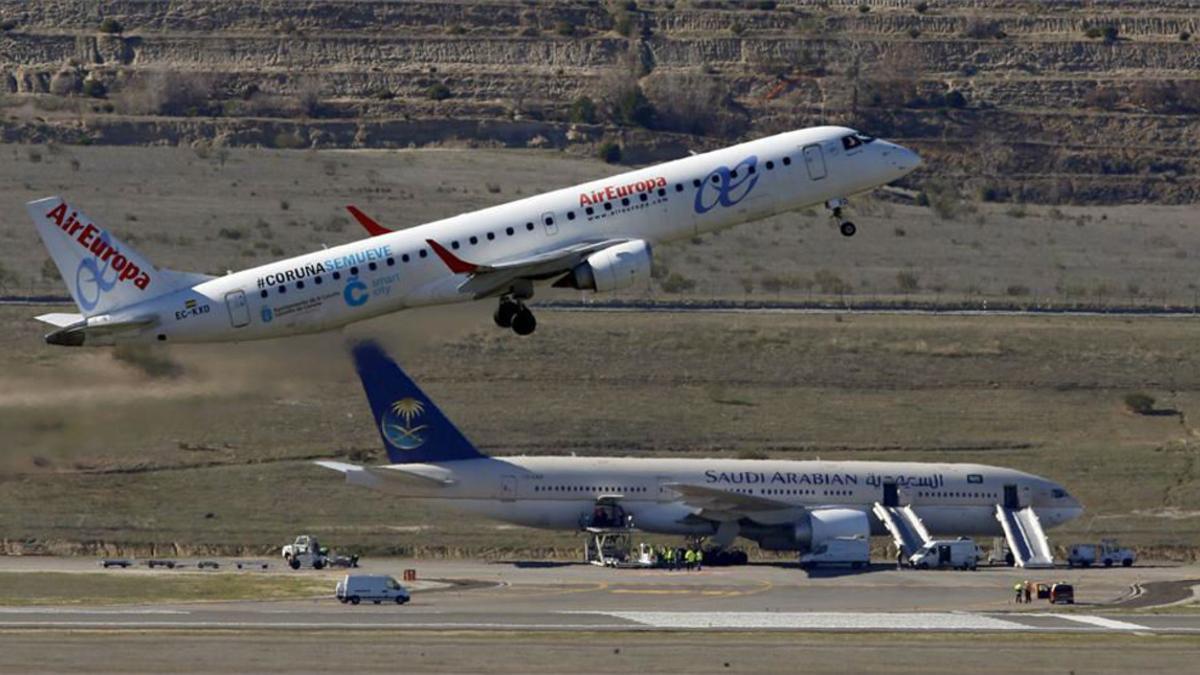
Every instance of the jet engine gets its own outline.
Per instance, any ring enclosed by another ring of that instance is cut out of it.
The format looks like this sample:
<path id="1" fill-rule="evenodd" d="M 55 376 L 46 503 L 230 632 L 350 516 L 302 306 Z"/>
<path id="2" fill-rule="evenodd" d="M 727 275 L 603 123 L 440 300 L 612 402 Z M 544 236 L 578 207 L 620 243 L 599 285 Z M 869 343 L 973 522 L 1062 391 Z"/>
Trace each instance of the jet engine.
<path id="1" fill-rule="evenodd" d="M 618 290 L 649 279 L 651 267 L 651 252 L 649 244 L 642 240 L 634 240 L 603 249 L 590 255 L 563 277 L 554 283 L 554 287 L 562 287 L 603 292 Z"/>
<path id="2" fill-rule="evenodd" d="M 741 534 L 758 542 L 761 548 L 768 550 L 810 550 L 833 539 L 857 537 L 870 538 L 870 526 L 866 513 L 854 509 L 833 507 L 808 510 L 791 526 L 765 526 L 747 523 L 742 526 Z"/>

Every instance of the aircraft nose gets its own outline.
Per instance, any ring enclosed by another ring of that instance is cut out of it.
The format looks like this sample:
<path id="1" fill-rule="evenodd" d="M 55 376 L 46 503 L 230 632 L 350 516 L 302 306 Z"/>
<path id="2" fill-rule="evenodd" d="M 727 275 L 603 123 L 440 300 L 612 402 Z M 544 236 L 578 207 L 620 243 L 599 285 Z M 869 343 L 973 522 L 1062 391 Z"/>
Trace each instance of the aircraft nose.
<path id="1" fill-rule="evenodd" d="M 899 145 L 895 145 L 895 161 L 897 168 L 901 169 L 906 174 L 918 168 L 922 163 L 922 159 L 915 151 Z"/>

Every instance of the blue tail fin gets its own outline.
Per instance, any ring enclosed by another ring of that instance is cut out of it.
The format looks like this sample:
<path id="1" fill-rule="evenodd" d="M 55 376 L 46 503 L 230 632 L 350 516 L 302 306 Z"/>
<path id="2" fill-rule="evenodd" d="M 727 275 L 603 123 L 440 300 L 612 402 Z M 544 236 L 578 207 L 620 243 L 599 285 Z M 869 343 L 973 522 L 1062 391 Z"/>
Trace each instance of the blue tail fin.
<path id="1" fill-rule="evenodd" d="M 354 361 L 389 458 L 392 463 L 429 463 L 480 458 L 484 457 L 443 414 L 437 407 L 385 352 L 376 342 L 367 341 L 357 344 L 353 349 Z"/>

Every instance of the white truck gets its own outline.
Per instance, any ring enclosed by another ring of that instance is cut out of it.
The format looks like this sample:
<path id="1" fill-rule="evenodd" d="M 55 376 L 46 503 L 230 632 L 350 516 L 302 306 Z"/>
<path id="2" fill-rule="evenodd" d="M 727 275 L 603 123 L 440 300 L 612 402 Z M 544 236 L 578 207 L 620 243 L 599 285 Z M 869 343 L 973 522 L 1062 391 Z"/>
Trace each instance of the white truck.
<path id="1" fill-rule="evenodd" d="M 909 564 L 913 567 L 920 569 L 928 569 L 948 567 L 961 570 L 976 569 L 983 553 L 972 539 L 966 537 L 953 540 L 935 540 L 928 542 L 909 557 Z"/>
<path id="2" fill-rule="evenodd" d="M 310 535 L 299 535 L 293 543 L 282 547 L 282 557 L 292 569 L 299 569 L 303 566 L 309 566 L 317 570 L 323 569 L 328 564 L 328 551 L 322 548 L 316 538 Z"/>
<path id="3" fill-rule="evenodd" d="M 799 561 L 801 569 L 809 569 L 821 566 L 848 566 L 855 569 L 865 568 L 870 562 L 869 540 L 860 536 L 828 537 L 815 545 L 811 549 L 800 556 Z"/>
<path id="4" fill-rule="evenodd" d="M 344 604 L 348 603 L 356 605 L 363 601 L 369 601 L 378 604 L 385 602 L 394 602 L 401 605 L 410 601 L 410 592 L 391 576 L 379 575 L 355 575 L 351 574 L 344 577 L 335 587 L 335 597 Z"/>
<path id="5" fill-rule="evenodd" d="M 1114 539 L 1104 539 L 1098 544 L 1076 544 L 1071 546 L 1067 561 L 1069 567 L 1089 567 L 1093 565 L 1101 565 L 1108 567 L 1119 565 L 1126 567 L 1132 566 L 1136 559 L 1136 555 L 1132 550 L 1120 547 Z"/>

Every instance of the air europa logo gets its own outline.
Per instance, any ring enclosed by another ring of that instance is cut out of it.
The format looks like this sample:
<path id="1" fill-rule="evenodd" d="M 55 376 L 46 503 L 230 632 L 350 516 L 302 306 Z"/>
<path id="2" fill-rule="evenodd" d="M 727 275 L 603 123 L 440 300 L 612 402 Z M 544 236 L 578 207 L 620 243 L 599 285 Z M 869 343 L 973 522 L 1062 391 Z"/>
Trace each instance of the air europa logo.
<path id="1" fill-rule="evenodd" d="M 113 246 L 106 232 L 92 224 L 79 220 L 76 212 L 67 213 L 67 204 L 62 202 L 45 215 L 93 256 L 92 266 L 103 263 L 117 273 L 116 282 L 132 282 L 138 289 L 145 290 L 151 282 L 149 274 L 141 269 Z"/>
<path id="2" fill-rule="evenodd" d="M 732 169 L 724 166 L 718 167 L 704 179 L 696 193 L 694 208 L 697 214 L 704 214 L 717 206 L 730 207 L 742 201 L 753 189 L 759 178 L 757 171 L 757 157 L 752 155 L 743 160 Z"/>
<path id="3" fill-rule="evenodd" d="M 625 185 L 607 186 L 590 193 L 580 193 L 580 207 L 592 205 L 653 190 L 653 189 L 665 187 L 667 183 L 664 177 L 659 176 L 633 182 Z"/>

